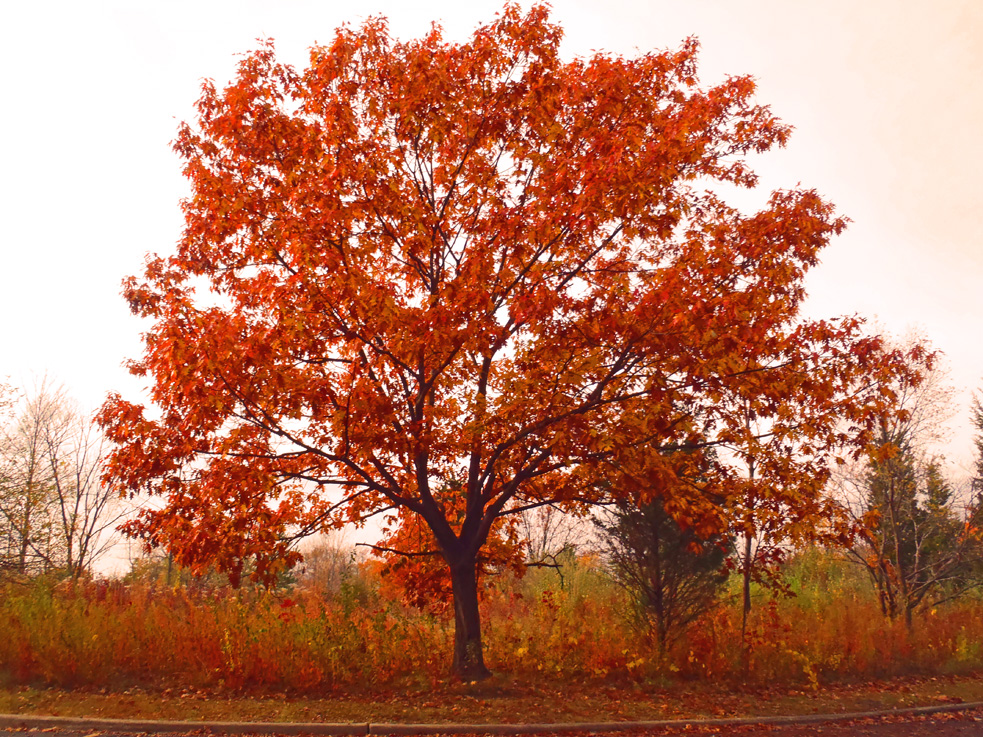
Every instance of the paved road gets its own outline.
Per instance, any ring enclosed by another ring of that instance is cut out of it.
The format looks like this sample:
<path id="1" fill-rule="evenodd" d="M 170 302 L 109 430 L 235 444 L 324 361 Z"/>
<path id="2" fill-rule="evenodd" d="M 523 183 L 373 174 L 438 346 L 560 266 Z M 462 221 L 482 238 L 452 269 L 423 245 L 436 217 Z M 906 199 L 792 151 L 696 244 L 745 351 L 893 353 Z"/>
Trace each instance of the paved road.
<path id="1" fill-rule="evenodd" d="M 972 711 L 909 717 L 892 717 L 876 719 L 865 719 L 848 722 L 832 722 L 798 725 L 749 725 L 729 727 L 702 727 L 696 730 L 676 729 L 645 733 L 645 737 L 679 736 L 690 735 L 704 737 L 983 737 L 983 709 Z M 630 737 L 643 737 L 640 733 Z"/>

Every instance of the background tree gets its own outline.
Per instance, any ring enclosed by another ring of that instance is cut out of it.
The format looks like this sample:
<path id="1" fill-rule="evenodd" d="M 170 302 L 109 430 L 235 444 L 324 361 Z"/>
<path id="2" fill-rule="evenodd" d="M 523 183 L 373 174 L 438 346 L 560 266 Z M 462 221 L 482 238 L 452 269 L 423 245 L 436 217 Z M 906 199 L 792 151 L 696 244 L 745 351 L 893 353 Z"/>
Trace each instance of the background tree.
<path id="1" fill-rule="evenodd" d="M 15 396 L 15 392 L 12 386 L 7 383 L 0 381 L 0 420 L 5 425 L 8 420 L 12 418 L 12 409 Z"/>
<path id="2" fill-rule="evenodd" d="M 561 588 L 565 586 L 564 564 L 575 561 L 578 550 L 594 539 L 593 530 L 593 517 L 571 514 L 554 505 L 547 505 L 525 511 L 519 516 L 518 531 L 523 547 L 526 567 L 539 568 L 550 568 L 556 572 Z"/>
<path id="3" fill-rule="evenodd" d="M 726 513 L 730 533 L 735 537 L 734 560 L 741 580 L 742 614 L 741 632 L 745 645 L 745 666 L 749 665 L 747 626 L 752 607 L 752 583 L 757 583 L 774 593 L 788 593 L 782 578 L 783 564 L 790 550 L 797 546 L 836 538 L 839 532 L 836 503 L 824 492 L 837 458 L 849 453 L 836 429 L 841 421 L 837 405 L 797 405 L 794 397 L 778 399 L 783 411 L 779 419 L 771 416 L 762 421 L 751 403 L 746 401 L 733 408 L 733 427 L 744 427 L 721 450 L 733 455 L 735 462 L 729 467 L 726 482 L 732 488 L 727 496 Z M 802 426 L 825 429 L 821 434 L 798 431 Z M 857 391 L 866 391 L 870 388 L 861 385 Z"/>
<path id="4" fill-rule="evenodd" d="M 733 542 L 721 536 L 700 539 L 693 530 L 681 527 L 666 510 L 661 498 L 655 497 L 651 501 L 639 503 L 628 499 L 620 500 L 612 509 L 608 518 L 600 522 L 604 549 L 616 579 L 634 600 L 638 616 L 654 631 L 659 648 L 663 653 L 689 624 L 716 604 L 722 588 L 729 576 L 724 564 L 733 550 Z"/>
<path id="5" fill-rule="evenodd" d="M 781 413 L 777 394 L 824 406 L 893 365 L 876 340 L 861 338 L 858 319 L 803 324 L 797 318 L 804 274 L 844 221 L 813 191 L 775 192 L 760 212 L 745 217 L 714 193 L 714 184 L 755 185 L 746 156 L 784 143 L 790 130 L 752 100 L 753 80 L 739 76 L 704 90 L 696 79 L 696 43 L 631 59 L 602 54 L 565 63 L 557 56 L 561 34 L 542 5 L 523 14 L 512 4 L 464 44 L 446 43 L 437 27 L 420 40 L 394 43 L 380 19 L 338 31 L 332 45 L 313 48 L 303 73 L 276 62 L 270 44 L 246 57 L 224 91 L 205 82 L 195 127 L 183 126 L 175 143 L 193 192 L 184 204 L 185 228 L 174 255 L 149 258 L 143 280 L 128 279 L 124 292 L 133 312 L 151 321 L 134 374 L 148 378 L 155 414 L 113 395 L 102 408 L 101 423 L 116 444 L 106 477 L 122 492 L 162 494 L 164 506 L 145 510 L 128 531 L 171 550 L 183 566 L 219 565 L 236 580 L 251 559 L 256 577 L 270 579 L 297 560 L 296 537 L 380 512 L 416 515 L 430 531 L 450 574 L 455 608 L 454 671 L 468 680 L 484 676 L 477 579 L 480 552 L 499 519 L 551 504 L 574 510 L 624 493 L 604 476 L 656 448 L 699 448 L 725 441 L 732 433 L 717 409 L 719 397 L 754 398 L 760 417 Z M 709 518 L 710 496 L 664 500 L 675 519 Z M 446 505 L 435 492 L 446 478 L 462 478 L 459 503 Z M 870 407 L 856 404 L 857 432 L 864 432 Z"/>
<path id="6" fill-rule="evenodd" d="M 54 490 L 53 467 L 46 455 L 46 439 L 49 424 L 60 422 L 58 408 L 48 395 L 42 382 L 41 389 L 22 401 L 14 420 L 4 430 L 2 449 L 3 478 L 4 484 L 0 497 L 4 536 L 3 568 L 20 575 L 35 575 L 51 569 L 58 554 L 56 536 L 54 530 Z"/>
<path id="7" fill-rule="evenodd" d="M 924 603 L 941 603 L 981 584 L 979 565 L 983 556 L 983 540 L 980 536 L 983 513 L 978 497 L 960 508 L 952 485 L 944 476 L 942 459 L 931 452 L 934 443 L 945 437 L 945 422 L 951 415 L 952 389 L 946 385 L 943 372 L 937 368 L 918 383 L 900 381 L 891 387 L 899 411 L 881 422 L 866 460 L 840 481 L 855 526 L 853 543 L 849 548 L 850 558 L 864 567 L 877 592 L 883 613 L 890 618 L 902 616 L 910 629 L 914 610 Z"/>
<path id="8" fill-rule="evenodd" d="M 980 536 L 983 513 L 977 499 L 960 514 L 951 484 L 944 478 L 938 459 L 922 461 L 911 451 L 904 437 L 886 438 L 893 447 L 892 454 L 869 462 L 858 485 L 861 490 L 862 510 L 856 541 L 849 551 L 853 558 L 865 567 L 878 594 L 883 614 L 891 618 L 903 616 L 908 627 L 913 626 L 913 611 L 924 603 L 937 604 L 960 595 L 981 584 L 979 569 L 983 551 Z"/>
<path id="9" fill-rule="evenodd" d="M 111 488 L 103 484 L 101 477 L 105 441 L 95 426 L 61 390 L 55 390 L 50 401 L 62 408 L 45 428 L 44 449 L 51 471 L 54 517 L 53 528 L 62 552 L 58 564 L 69 576 L 76 579 L 91 570 L 94 563 L 105 555 L 116 539 L 116 527 L 130 509 Z"/>
<path id="10" fill-rule="evenodd" d="M 976 455 L 971 483 L 971 487 L 974 494 L 979 495 L 983 495 L 983 400 L 978 392 L 973 399 L 971 408 L 972 418 L 972 423 L 976 430 L 976 434 L 974 438 L 974 443 L 976 451 Z"/>
<path id="11" fill-rule="evenodd" d="M 115 527 L 126 512 L 116 493 L 101 481 L 102 438 L 62 388 L 43 378 L 18 405 L 15 419 L 5 428 L 0 449 L 0 528 L 3 532 L 3 567 L 23 575 L 60 571 L 73 578 L 81 577 L 111 546 Z"/>
<path id="12" fill-rule="evenodd" d="M 295 571 L 299 585 L 307 589 L 331 596 L 336 596 L 341 592 L 345 584 L 357 576 L 359 567 L 364 561 L 365 556 L 355 546 L 346 544 L 340 535 L 322 535 L 306 542 L 303 551 L 303 562 Z"/>

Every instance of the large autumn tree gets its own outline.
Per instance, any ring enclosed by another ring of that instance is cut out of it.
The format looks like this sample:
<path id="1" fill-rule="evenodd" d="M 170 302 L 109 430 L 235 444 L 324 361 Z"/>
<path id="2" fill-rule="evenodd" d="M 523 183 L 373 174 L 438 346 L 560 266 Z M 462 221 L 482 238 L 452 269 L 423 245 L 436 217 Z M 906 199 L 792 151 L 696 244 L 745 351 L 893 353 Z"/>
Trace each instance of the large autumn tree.
<path id="1" fill-rule="evenodd" d="M 448 43 L 437 28 L 416 41 L 394 42 L 381 18 L 337 31 L 332 45 L 315 47 L 303 72 L 278 63 L 269 44 L 241 60 L 235 80 L 222 90 L 205 82 L 195 124 L 182 126 L 175 145 L 192 191 L 184 206 L 185 228 L 174 255 L 149 258 L 144 275 L 125 282 L 125 295 L 134 313 L 149 320 L 144 353 L 131 370 L 149 381 L 152 411 L 112 395 L 101 411 L 101 424 L 117 445 L 106 475 L 121 491 L 159 494 L 163 503 L 145 511 L 129 530 L 171 550 L 181 565 L 217 564 L 237 579 L 246 564 L 261 579 L 294 562 L 297 536 L 380 513 L 415 514 L 428 526 L 451 575 L 456 623 L 454 670 L 467 679 L 484 676 L 475 563 L 497 519 L 550 503 L 573 509 L 619 497 L 628 478 L 652 486 L 677 520 L 710 530 L 720 495 L 672 482 L 681 448 L 696 461 L 702 449 L 746 432 L 720 408 L 738 401 L 806 442 L 829 443 L 832 425 L 789 415 L 789 406 L 815 407 L 822 418 L 845 396 L 863 395 L 884 359 L 877 340 L 860 338 L 858 320 L 799 323 L 804 274 L 843 222 L 815 191 L 777 191 L 760 212 L 747 216 L 723 202 L 720 185 L 754 186 L 746 156 L 784 143 L 790 130 L 752 100 L 753 80 L 739 76 L 705 89 L 697 81 L 695 40 L 674 51 L 625 58 L 604 54 L 564 62 L 557 56 L 561 32 L 541 5 L 524 13 L 512 4 L 464 44 Z M 858 409 L 847 423 L 854 434 L 864 432 L 864 412 Z M 460 497 L 448 504 L 437 491 L 453 485 Z"/>

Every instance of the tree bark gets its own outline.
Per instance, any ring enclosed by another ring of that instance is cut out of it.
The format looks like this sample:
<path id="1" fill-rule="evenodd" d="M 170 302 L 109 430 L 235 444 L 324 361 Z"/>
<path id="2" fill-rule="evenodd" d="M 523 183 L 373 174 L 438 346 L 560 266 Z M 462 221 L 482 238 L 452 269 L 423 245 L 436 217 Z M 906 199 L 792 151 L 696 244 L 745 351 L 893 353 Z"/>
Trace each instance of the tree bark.
<path id="1" fill-rule="evenodd" d="M 455 675 L 464 680 L 471 681 L 482 680 L 489 677 L 491 673 L 484 664 L 480 617 L 478 602 L 477 569 L 477 561 L 475 556 L 470 556 L 462 560 L 456 561 L 451 566 L 451 574 L 455 616 L 455 642 L 452 669 Z"/>
<path id="2" fill-rule="evenodd" d="M 745 532 L 744 547 L 742 565 L 742 595 L 741 646 L 744 675 L 746 680 L 750 671 L 750 644 L 747 633 L 747 628 L 751 607 L 752 556 L 753 548 L 753 538 L 751 532 Z"/>
<path id="3" fill-rule="evenodd" d="M 747 621 L 752 607 L 751 596 L 752 569 L 753 537 L 749 532 L 745 534 L 742 568 L 742 622 L 741 629 L 742 639 L 746 638 Z"/>

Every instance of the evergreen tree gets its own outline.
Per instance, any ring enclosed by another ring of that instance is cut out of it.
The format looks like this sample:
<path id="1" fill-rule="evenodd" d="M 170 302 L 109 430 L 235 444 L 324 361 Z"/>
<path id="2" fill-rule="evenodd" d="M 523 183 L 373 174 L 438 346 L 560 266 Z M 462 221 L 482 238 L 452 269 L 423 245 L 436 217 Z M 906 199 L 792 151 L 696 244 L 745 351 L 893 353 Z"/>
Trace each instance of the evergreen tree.
<path id="1" fill-rule="evenodd" d="M 978 504 L 971 504 L 962 519 L 956 508 L 953 487 L 945 477 L 938 458 L 923 458 L 914 450 L 910 434 L 903 429 L 894 434 L 882 427 L 880 440 L 882 447 L 892 447 L 892 454 L 870 460 L 857 486 L 861 495 L 863 512 L 857 538 L 851 552 L 856 560 L 864 565 L 878 594 L 882 612 L 891 619 L 902 615 L 910 628 L 914 610 L 923 603 L 937 603 L 957 596 L 981 583 L 976 568 L 982 554 L 976 529 L 983 520 L 983 511 Z"/>
<path id="2" fill-rule="evenodd" d="M 982 394 L 977 394 L 974 398 L 972 406 L 972 422 L 977 431 L 974 441 L 976 449 L 976 456 L 974 468 L 974 475 L 972 481 L 972 487 L 975 497 L 983 493 L 983 400 L 981 400 Z"/>
<path id="3" fill-rule="evenodd" d="M 606 551 L 616 579 L 633 598 L 639 618 L 654 631 L 660 648 L 664 651 L 689 623 L 716 604 L 721 588 L 728 577 L 724 564 L 733 549 L 733 542 L 720 536 L 700 540 L 693 530 L 680 525 L 666 510 L 661 498 L 657 497 L 643 504 L 624 500 L 615 507 L 608 521 L 601 524 L 606 545 Z"/>

